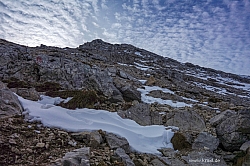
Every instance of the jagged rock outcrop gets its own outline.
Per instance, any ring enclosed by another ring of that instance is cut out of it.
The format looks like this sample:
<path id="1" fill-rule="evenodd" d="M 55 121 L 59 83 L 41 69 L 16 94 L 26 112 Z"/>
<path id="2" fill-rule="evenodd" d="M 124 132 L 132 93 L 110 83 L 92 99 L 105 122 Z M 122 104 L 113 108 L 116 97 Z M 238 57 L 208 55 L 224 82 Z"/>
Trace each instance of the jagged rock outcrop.
<path id="1" fill-rule="evenodd" d="M 141 101 L 141 95 L 139 91 L 137 91 L 137 89 L 133 86 L 133 82 L 128 82 L 124 79 L 114 79 L 114 84 L 122 94 L 122 98 L 123 97 L 125 101 L 132 101 L 134 100 Z"/>
<path id="2" fill-rule="evenodd" d="M 129 166 L 135 166 L 135 165 L 128 155 L 126 154 L 124 149 L 120 148 L 117 148 L 114 153 L 116 157 L 117 156 L 122 161 L 124 165 Z"/>
<path id="3" fill-rule="evenodd" d="M 238 110 L 237 114 L 230 116 L 216 126 L 216 130 L 218 137 L 224 148 L 230 151 L 239 150 L 242 144 L 245 142 L 250 140 L 249 136 L 250 132 L 250 110 L 248 109 L 244 109 L 239 111 Z"/>
<path id="4" fill-rule="evenodd" d="M 21 105 L 16 95 L 4 85 L 4 83 L 0 81 L 0 118 L 3 118 L 11 116 L 18 114 L 21 114 L 23 110 Z"/>
<path id="5" fill-rule="evenodd" d="M 106 96 L 110 98 L 114 97 L 113 98 L 117 99 L 119 98 L 122 102 L 122 95 L 121 93 L 114 85 L 111 77 L 109 76 L 107 71 L 101 71 L 97 69 L 93 72 L 91 76 L 84 81 L 84 86 L 88 88 L 97 90 L 97 91 L 101 92 Z"/>
<path id="6" fill-rule="evenodd" d="M 125 150 L 126 153 L 130 152 L 130 149 L 129 144 L 126 138 L 118 136 L 118 135 L 111 133 L 107 133 L 105 136 L 107 142 L 110 148 L 113 149 L 121 148 Z"/>
<path id="7" fill-rule="evenodd" d="M 123 117 L 121 118 L 126 118 L 131 119 L 137 122 L 138 124 L 142 125 L 146 126 L 144 125 L 162 124 L 162 119 L 161 115 L 157 112 L 151 111 L 150 106 L 149 104 L 143 103 L 139 103 L 137 104 L 132 106 L 127 110 L 124 111 L 120 110 L 117 112 L 119 116 Z"/>
<path id="8" fill-rule="evenodd" d="M 141 96 L 140 92 L 139 92 L 132 86 L 125 86 L 120 89 L 120 90 L 122 94 L 124 99 L 127 101 L 132 101 L 134 100 L 141 101 Z"/>

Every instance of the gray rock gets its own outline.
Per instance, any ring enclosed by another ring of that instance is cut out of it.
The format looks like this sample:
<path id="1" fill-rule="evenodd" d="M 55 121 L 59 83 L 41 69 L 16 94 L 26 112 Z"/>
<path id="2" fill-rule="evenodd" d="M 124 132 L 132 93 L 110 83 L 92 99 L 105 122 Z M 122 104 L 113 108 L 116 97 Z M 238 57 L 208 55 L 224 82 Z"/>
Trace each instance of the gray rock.
<path id="1" fill-rule="evenodd" d="M 212 126 L 216 126 L 221 123 L 228 118 L 236 114 L 236 112 L 231 110 L 228 110 L 224 111 L 221 113 L 210 119 L 210 123 Z"/>
<path id="2" fill-rule="evenodd" d="M 93 147 L 91 148 L 95 148 L 99 146 L 100 146 L 100 145 L 103 141 L 103 139 L 101 135 L 98 131 L 94 131 L 90 133 L 90 139 L 89 146 Z"/>
<path id="3" fill-rule="evenodd" d="M 0 81 L 0 90 L 5 89 L 7 88 L 5 84 L 4 83 Z"/>
<path id="4" fill-rule="evenodd" d="M 238 111 L 238 120 L 240 125 L 238 129 L 238 131 L 243 133 L 246 134 L 250 134 L 250 109 L 245 109 Z M 249 139 L 250 141 L 250 138 Z"/>
<path id="5" fill-rule="evenodd" d="M 110 99 L 108 100 L 113 103 L 124 102 L 124 100 L 122 96 L 123 95 L 117 94 L 119 95 L 112 95 Z"/>
<path id="6" fill-rule="evenodd" d="M 38 93 L 35 89 L 36 88 L 18 88 L 16 93 L 20 96 L 21 96 L 26 99 L 30 100 L 37 101 L 40 99 L 40 95 Z"/>
<path id="7" fill-rule="evenodd" d="M 192 151 L 186 156 L 182 156 L 181 158 L 187 162 L 190 166 L 222 166 L 227 166 L 226 162 L 224 161 L 222 157 L 208 151 L 202 151 L 194 150 L 196 151 Z"/>
<path id="8" fill-rule="evenodd" d="M 172 112 L 168 114 L 167 115 L 167 120 L 165 126 L 174 126 L 179 127 L 180 131 L 192 131 L 201 132 L 206 128 L 205 123 L 202 117 L 195 112 L 194 111 L 180 110 L 176 112 Z"/>
<path id="9" fill-rule="evenodd" d="M 41 148 L 45 147 L 45 143 L 38 143 L 37 142 L 36 147 Z"/>
<path id="10" fill-rule="evenodd" d="M 153 159 L 151 162 L 152 165 L 155 166 L 166 166 L 166 164 L 161 161 L 160 160 L 156 158 L 157 159 Z"/>
<path id="11" fill-rule="evenodd" d="M 141 93 L 138 91 L 137 90 L 133 85 L 135 82 L 129 81 L 124 80 L 126 79 L 120 79 L 116 78 L 115 80 L 114 78 L 114 83 L 118 90 L 122 93 L 123 97 L 126 101 L 131 101 L 136 100 L 140 101 L 141 99 Z"/>
<path id="12" fill-rule="evenodd" d="M 245 110 L 237 111 L 239 112 L 235 115 L 231 116 L 225 120 L 221 123 L 216 126 L 216 132 L 219 139 L 223 146 L 226 150 L 231 151 L 239 150 L 242 144 L 247 141 L 250 140 L 249 136 L 250 132 L 250 110 L 246 109 Z"/>
<path id="13" fill-rule="evenodd" d="M 99 146 L 100 146 L 100 145 L 103 141 L 103 139 L 101 135 L 98 131 L 83 131 L 85 132 L 73 133 L 72 132 L 71 137 L 75 139 L 74 140 L 81 142 L 83 142 L 93 148 L 95 148 Z"/>
<path id="14" fill-rule="evenodd" d="M 120 69 L 117 74 L 122 78 L 131 80 L 135 81 L 138 79 L 136 79 L 129 74 L 124 71 Z"/>
<path id="15" fill-rule="evenodd" d="M 250 141 L 246 141 L 248 142 L 243 143 L 240 148 L 240 150 L 245 151 L 243 152 L 247 152 L 248 149 L 250 149 Z"/>
<path id="16" fill-rule="evenodd" d="M 91 132 L 89 131 L 83 131 L 85 132 L 73 133 L 72 132 L 71 137 L 75 140 L 81 142 L 83 142 L 87 144 L 90 142 L 90 136 Z"/>
<path id="17" fill-rule="evenodd" d="M 124 86 L 126 87 L 122 87 L 120 90 L 122 94 L 124 99 L 127 101 L 132 101 L 134 100 L 141 101 L 141 93 L 134 88 L 135 87 L 129 86 Z"/>
<path id="18" fill-rule="evenodd" d="M 107 61 L 107 58 L 98 54 L 94 54 L 90 57 L 93 59 L 103 61 Z"/>
<path id="19" fill-rule="evenodd" d="M 130 151 L 130 147 L 128 141 L 127 142 L 126 138 L 118 136 L 118 135 L 111 133 L 107 133 L 105 136 L 107 142 L 110 148 L 113 149 L 121 148 L 125 150 L 126 153 L 129 153 Z"/>
<path id="20" fill-rule="evenodd" d="M 121 92 L 114 86 L 112 78 L 109 76 L 107 71 L 101 71 L 97 69 L 97 70 L 92 73 L 94 75 L 92 75 L 83 83 L 89 88 L 91 88 L 101 92 L 106 96 L 108 97 L 115 96 L 119 95 L 122 96 Z"/>
<path id="21" fill-rule="evenodd" d="M 128 155 L 126 154 L 124 149 L 120 148 L 117 148 L 115 151 L 115 155 L 117 155 L 122 161 L 126 166 L 135 166 L 135 165 Z"/>
<path id="22" fill-rule="evenodd" d="M 121 118 L 126 118 L 131 119 L 135 121 L 139 124 L 144 126 L 147 125 L 158 124 L 162 124 L 162 118 L 158 112 L 154 112 L 150 110 L 150 105 L 145 103 L 139 103 L 129 108 L 128 110 L 124 111 L 120 110 L 117 112 L 119 116 L 123 117 Z"/>
<path id="23" fill-rule="evenodd" d="M 66 153 L 64 157 L 61 159 L 61 163 L 62 165 L 73 166 L 89 166 L 90 164 L 89 165 L 90 153 L 90 148 L 88 147 L 83 147 L 85 148 L 76 149 L 71 152 Z"/>
<path id="24" fill-rule="evenodd" d="M 163 148 L 161 149 L 160 150 L 160 151 L 165 157 L 174 158 L 176 153 L 176 151 L 174 149 L 170 148 Z"/>
<path id="25" fill-rule="evenodd" d="M 121 70 L 119 70 L 118 75 L 123 78 L 126 79 L 128 79 L 128 74 L 125 72 Z"/>
<path id="26" fill-rule="evenodd" d="M 22 113 L 23 111 L 22 107 L 19 101 L 17 96 L 11 91 L 4 86 L 2 82 L 0 82 L 0 87 L 3 89 L 0 89 L 0 118 L 3 118 L 18 114 Z"/>
<path id="27" fill-rule="evenodd" d="M 207 149 L 211 152 L 213 152 L 216 148 L 217 150 L 217 148 L 219 144 L 219 139 L 206 132 L 201 132 L 203 133 L 200 133 L 194 141 L 193 145 L 192 143 L 192 148 L 195 149 Z"/>
<path id="28" fill-rule="evenodd" d="M 115 77 L 116 75 L 117 69 L 114 67 L 108 67 L 107 69 L 109 77 L 110 76 Z"/>

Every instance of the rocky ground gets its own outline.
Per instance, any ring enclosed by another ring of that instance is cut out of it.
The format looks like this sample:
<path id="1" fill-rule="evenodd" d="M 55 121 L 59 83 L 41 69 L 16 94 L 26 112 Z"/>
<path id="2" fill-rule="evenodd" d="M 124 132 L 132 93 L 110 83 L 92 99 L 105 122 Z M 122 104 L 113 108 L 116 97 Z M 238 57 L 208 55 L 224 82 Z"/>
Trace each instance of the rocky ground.
<path id="1" fill-rule="evenodd" d="M 75 48 L 60 48 L 44 46 L 30 48 L 0 39 L 0 144 L 1 148 L 0 157 L 0 165 L 139 165 L 151 165 L 155 166 L 164 165 L 250 165 L 250 78 L 246 76 L 241 76 L 196 66 L 189 63 L 183 64 L 168 58 L 164 58 L 148 51 L 125 44 L 110 44 L 98 39 Z M 63 98 L 73 97 L 67 104 L 59 103 L 60 106 L 72 109 L 85 107 L 105 110 L 118 113 L 121 117 L 131 119 L 142 125 L 154 125 L 175 126 L 179 128 L 172 139 L 174 149 L 161 149 L 159 155 L 137 153 L 130 150 L 127 139 L 101 130 L 88 132 L 74 133 L 54 128 L 44 127 L 39 121 L 33 122 L 28 122 L 21 105 L 13 92 L 29 100 L 39 100 L 40 95 L 59 96 Z"/>

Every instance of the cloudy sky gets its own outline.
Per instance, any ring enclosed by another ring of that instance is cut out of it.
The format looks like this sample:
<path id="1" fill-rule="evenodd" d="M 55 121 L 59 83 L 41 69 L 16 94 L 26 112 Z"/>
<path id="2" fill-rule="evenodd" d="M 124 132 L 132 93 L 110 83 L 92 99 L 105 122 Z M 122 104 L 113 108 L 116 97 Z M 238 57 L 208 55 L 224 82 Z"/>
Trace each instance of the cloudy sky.
<path id="1" fill-rule="evenodd" d="M 88 41 L 99 38 L 111 43 L 127 43 L 182 62 L 189 62 L 203 66 L 238 74 L 250 75 L 250 0 L 240 0 L 236 1 L 230 0 L 0 0 L 0 37 L 10 41 L 30 46 L 37 46 L 41 44 L 65 47 L 75 47 Z"/>

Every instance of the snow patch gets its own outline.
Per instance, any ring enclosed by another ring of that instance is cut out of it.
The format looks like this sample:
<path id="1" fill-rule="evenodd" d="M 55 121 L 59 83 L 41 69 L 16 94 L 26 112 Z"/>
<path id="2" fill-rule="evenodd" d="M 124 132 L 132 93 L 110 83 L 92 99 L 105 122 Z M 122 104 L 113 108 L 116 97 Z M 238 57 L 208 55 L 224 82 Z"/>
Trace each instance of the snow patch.
<path id="1" fill-rule="evenodd" d="M 173 148 L 170 141 L 174 134 L 171 129 L 167 130 L 165 126 L 161 125 L 141 126 L 134 121 L 129 119 L 123 119 L 115 112 L 109 112 L 104 110 L 86 109 L 88 108 L 81 109 L 71 110 L 57 106 L 54 105 L 58 99 L 59 98 L 51 98 L 47 96 L 43 96 L 41 101 L 31 101 L 18 96 L 18 98 L 23 107 L 25 111 L 26 117 L 29 121 L 41 121 L 44 126 L 60 128 L 69 131 L 76 132 L 92 130 L 97 130 L 101 129 L 105 131 L 114 133 L 126 138 L 128 140 L 129 144 L 134 150 L 145 153 L 161 153 L 156 149 L 165 148 Z M 53 105 L 55 106 L 50 107 L 45 106 L 47 105 Z M 45 107 L 46 109 L 42 109 Z"/>
<path id="2" fill-rule="evenodd" d="M 144 56 L 140 54 L 142 53 L 141 52 L 135 52 L 135 54 L 139 56 Z"/>
<path id="3" fill-rule="evenodd" d="M 155 103 L 170 105 L 172 107 L 183 107 L 187 106 L 190 107 L 193 105 L 182 102 L 175 101 L 175 102 L 171 100 L 164 100 L 160 98 L 155 98 L 151 96 L 146 95 L 149 94 L 151 91 L 156 90 L 160 90 L 164 92 L 165 93 L 169 93 L 174 94 L 174 92 L 166 88 L 162 88 L 157 86 L 144 86 L 145 89 L 138 88 L 137 90 L 141 92 L 141 100 L 146 103 L 150 103 L 149 104 L 153 103 L 157 102 Z"/>

